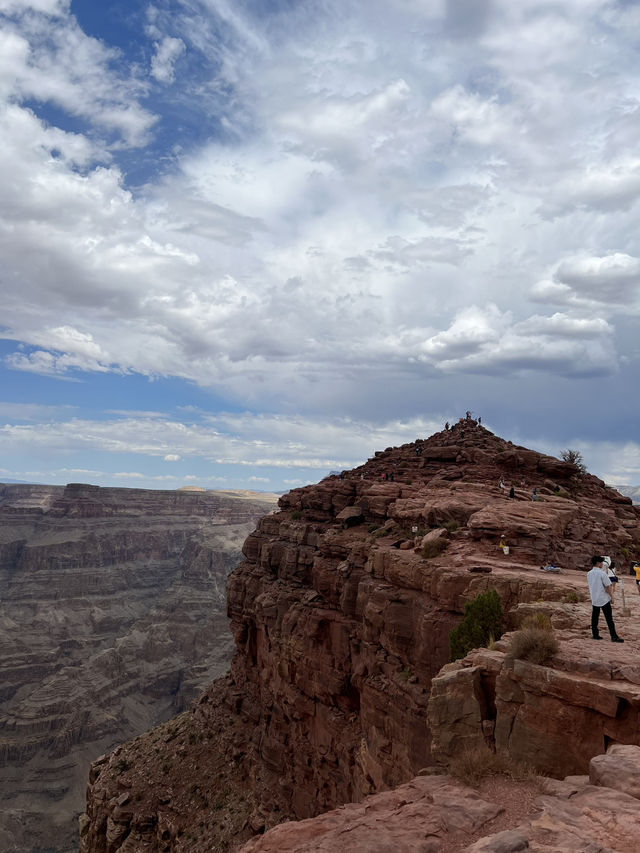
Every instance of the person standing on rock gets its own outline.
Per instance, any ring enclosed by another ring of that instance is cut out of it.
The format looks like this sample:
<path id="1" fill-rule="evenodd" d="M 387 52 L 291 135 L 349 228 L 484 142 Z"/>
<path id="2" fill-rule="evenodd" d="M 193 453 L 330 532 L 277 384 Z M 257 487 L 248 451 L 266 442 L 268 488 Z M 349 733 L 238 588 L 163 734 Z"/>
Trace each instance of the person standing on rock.
<path id="1" fill-rule="evenodd" d="M 592 567 L 587 576 L 592 606 L 591 626 L 593 639 L 598 640 L 602 639 L 598 629 L 600 610 L 604 613 L 605 618 L 612 642 L 621 643 L 625 641 L 617 635 L 612 613 L 610 596 L 606 588 L 611 587 L 611 582 L 603 567 L 603 556 L 596 555 L 591 558 Z"/>
<path id="2" fill-rule="evenodd" d="M 609 591 L 612 604 L 613 605 L 615 598 L 615 593 L 616 587 L 613 585 L 618 583 L 618 578 L 615 569 L 615 562 L 612 561 L 610 556 L 603 556 L 603 569 L 606 573 L 612 585 Z"/>

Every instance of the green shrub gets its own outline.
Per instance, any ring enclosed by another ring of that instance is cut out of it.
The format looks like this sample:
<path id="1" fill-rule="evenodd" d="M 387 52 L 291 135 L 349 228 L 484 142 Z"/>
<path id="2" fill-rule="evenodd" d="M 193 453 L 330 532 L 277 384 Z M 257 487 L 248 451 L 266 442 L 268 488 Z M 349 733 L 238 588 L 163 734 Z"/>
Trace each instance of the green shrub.
<path id="1" fill-rule="evenodd" d="M 302 518 L 303 518 L 304 513 L 300 510 L 295 510 L 291 511 L 290 516 L 292 520 L 298 520 Z"/>
<path id="2" fill-rule="evenodd" d="M 585 598 L 579 593 L 575 590 L 569 590 L 565 596 L 565 600 L 569 603 L 578 603 Z"/>
<path id="3" fill-rule="evenodd" d="M 430 559 L 440 555 L 446 548 L 448 544 L 447 540 L 443 538 L 427 541 L 422 548 L 421 554 L 424 559 Z"/>
<path id="4" fill-rule="evenodd" d="M 476 596 L 473 600 L 465 605 L 464 617 L 459 625 L 451 631 L 449 636 L 451 661 L 464 657 L 473 648 L 483 647 L 500 638 L 503 632 L 503 617 L 500 597 L 495 589 L 491 589 Z"/>
<path id="5" fill-rule="evenodd" d="M 458 521 L 454 520 L 450 520 L 443 524 L 443 526 L 449 533 L 453 533 L 458 529 L 459 525 Z"/>

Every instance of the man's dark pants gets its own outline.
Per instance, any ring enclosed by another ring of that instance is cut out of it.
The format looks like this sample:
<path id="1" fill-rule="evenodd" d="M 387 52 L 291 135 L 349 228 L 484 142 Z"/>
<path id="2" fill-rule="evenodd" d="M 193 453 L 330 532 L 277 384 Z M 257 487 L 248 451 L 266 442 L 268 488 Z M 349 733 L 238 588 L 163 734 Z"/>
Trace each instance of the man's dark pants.
<path id="1" fill-rule="evenodd" d="M 617 636 L 612 614 L 611 602 L 607 602 L 604 606 L 592 606 L 592 613 L 591 622 L 592 634 L 594 637 L 598 636 L 598 626 L 600 610 L 602 610 L 612 639 Z"/>

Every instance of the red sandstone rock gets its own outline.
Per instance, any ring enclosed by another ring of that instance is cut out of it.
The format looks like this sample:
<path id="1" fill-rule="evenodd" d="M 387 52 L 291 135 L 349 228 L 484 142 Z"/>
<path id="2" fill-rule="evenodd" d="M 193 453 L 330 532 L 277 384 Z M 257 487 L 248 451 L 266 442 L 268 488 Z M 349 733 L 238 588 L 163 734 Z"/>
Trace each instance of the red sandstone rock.
<path id="1" fill-rule="evenodd" d="M 361 805 L 347 805 L 316 818 L 299 822 L 284 823 L 273 829 L 263 837 L 252 840 L 241 848 L 237 853 L 334 853 L 340 849 L 354 853 L 436 853 L 445 849 L 442 844 L 456 837 L 476 831 L 501 812 L 500 806 L 483 801 L 477 794 L 446 777 L 418 777 L 392 791 L 371 796 Z"/>
<path id="2" fill-rule="evenodd" d="M 586 772 L 589 760 L 613 740 L 637 743 L 637 630 L 622 624 L 628 644 L 589 643 L 589 605 L 569 600 L 586 594 L 584 570 L 592 552 L 610 553 L 623 564 L 625 548 L 640 540 L 639 512 L 592 476 L 577 478 L 574 467 L 509 444 L 476 425 L 464 423 L 429 439 L 380 453 L 341 480 L 334 476 L 281 497 L 279 512 L 265 517 L 244 545 L 245 562 L 232 573 L 228 586 L 228 609 L 237 649 L 224 699 L 233 710 L 233 721 L 245 731 L 245 748 L 235 761 L 258 805 L 247 827 L 263 822 L 267 827 L 285 818 L 305 818 L 406 782 L 435 760 L 449 761 L 462 743 L 490 745 L 557 776 Z M 505 662 L 508 637 L 491 652 L 482 649 L 435 677 L 449 658 L 449 630 L 461 620 L 464 604 L 489 587 L 498 590 L 510 630 L 521 624 L 521 607 L 549 607 L 561 645 L 550 666 Z M 88 799 L 92 818 L 82 853 L 100 853 L 115 761 L 94 782 Z M 443 554 L 433 559 L 394 545 L 415 539 L 413 528 L 441 527 L 452 520 L 458 523 Z M 215 833 L 186 847 L 177 833 L 167 850 L 215 850 Z M 358 507 L 364 523 L 346 528 L 339 514 Z M 188 801 L 185 782 L 168 773 L 172 788 Z M 516 500 L 510 500 L 498 485 L 502 477 L 516 488 Z M 551 559 L 564 571 L 558 576 L 539 571 Z M 511 548 L 508 557 L 496 548 L 503 531 Z M 543 490 L 548 480 L 560 486 L 561 498 Z M 533 486 L 545 500 L 530 501 Z M 394 473 L 394 482 L 380 480 L 383 474 Z M 133 817 L 132 830 L 145 837 Z"/>

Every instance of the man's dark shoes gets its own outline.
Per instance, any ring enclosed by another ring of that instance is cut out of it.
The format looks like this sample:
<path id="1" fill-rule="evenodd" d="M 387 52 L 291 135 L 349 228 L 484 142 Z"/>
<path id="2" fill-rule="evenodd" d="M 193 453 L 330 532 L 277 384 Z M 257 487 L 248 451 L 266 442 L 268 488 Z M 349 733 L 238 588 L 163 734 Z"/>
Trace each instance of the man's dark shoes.
<path id="1" fill-rule="evenodd" d="M 602 638 L 602 636 L 600 635 L 594 635 L 592 638 L 592 639 L 597 640 L 601 640 Z"/>
<path id="2" fill-rule="evenodd" d="M 623 639 L 617 636 L 612 638 L 612 642 L 621 643 L 625 642 L 624 641 Z"/>

